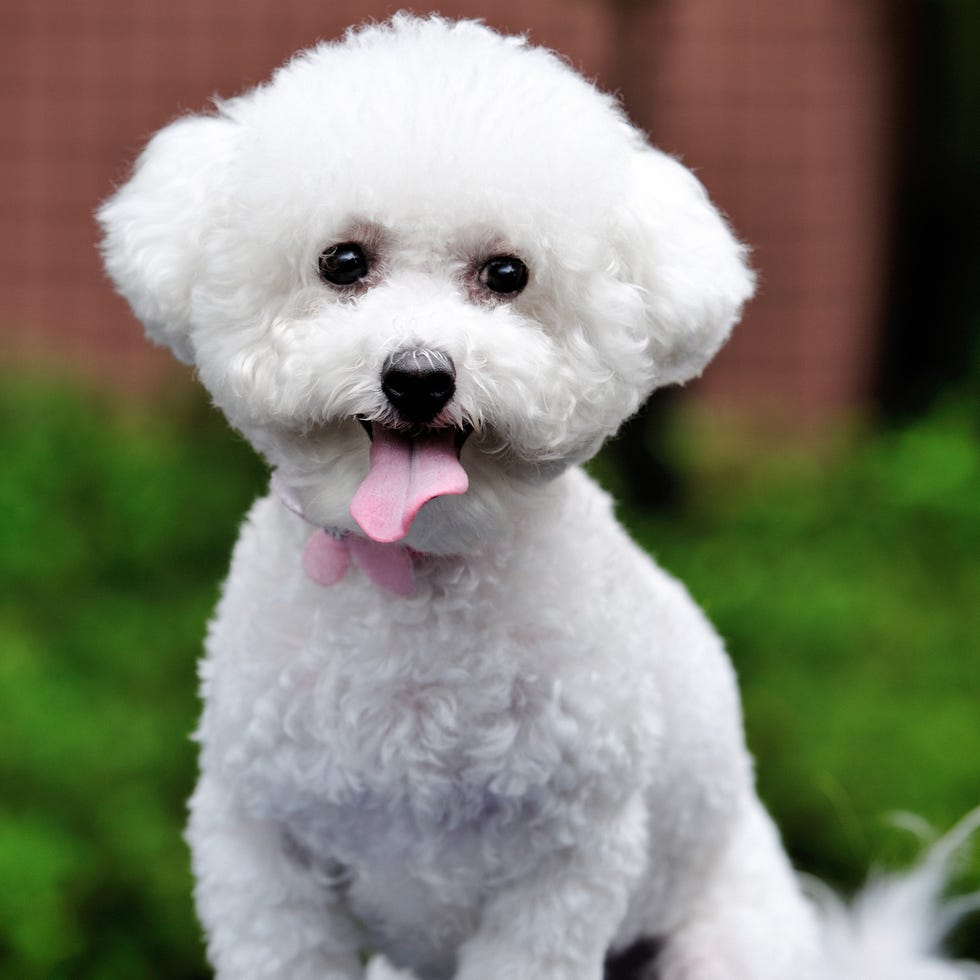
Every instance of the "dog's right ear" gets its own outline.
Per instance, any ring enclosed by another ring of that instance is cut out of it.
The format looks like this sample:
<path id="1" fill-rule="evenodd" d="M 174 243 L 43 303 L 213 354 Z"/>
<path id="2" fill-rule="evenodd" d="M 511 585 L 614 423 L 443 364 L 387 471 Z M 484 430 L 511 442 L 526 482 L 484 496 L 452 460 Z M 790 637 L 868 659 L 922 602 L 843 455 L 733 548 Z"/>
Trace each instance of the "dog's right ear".
<path id="1" fill-rule="evenodd" d="M 170 348 L 185 363 L 194 363 L 194 350 L 190 335 L 191 300 L 200 250 L 217 207 L 220 190 L 234 140 L 235 123 L 221 115 L 195 115 L 176 120 L 153 137 L 137 161 L 132 175 L 96 213 L 104 233 L 101 249 L 106 269 L 121 294 L 127 299 L 151 339 Z"/>

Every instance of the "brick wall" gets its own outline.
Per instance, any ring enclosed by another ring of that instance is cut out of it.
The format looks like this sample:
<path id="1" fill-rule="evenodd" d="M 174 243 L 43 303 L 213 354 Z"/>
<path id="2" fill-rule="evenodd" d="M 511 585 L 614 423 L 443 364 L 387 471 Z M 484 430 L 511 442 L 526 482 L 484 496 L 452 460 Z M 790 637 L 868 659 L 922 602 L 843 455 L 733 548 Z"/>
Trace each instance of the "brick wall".
<path id="1" fill-rule="evenodd" d="M 827 415 L 862 399 L 874 361 L 887 218 L 888 53 L 873 0 L 662 0 L 617 5 L 600 0 L 495 0 L 493 5 L 455 0 L 438 5 L 449 16 L 481 16 L 506 31 L 529 31 L 536 42 L 556 48 L 606 88 L 622 89 L 630 113 L 662 145 L 696 168 L 754 250 L 764 285 L 742 328 L 697 390 L 718 402 L 774 401 L 793 416 Z M 125 305 L 104 282 L 96 253 L 93 211 L 151 133 L 181 111 L 202 109 L 212 94 L 232 94 L 262 79 L 293 51 L 367 17 L 386 17 L 399 3 L 291 0 L 34 0 L 30 3 L 0 2 L 0 103 L 6 124 L 0 131 L 0 354 L 51 358 L 130 386 L 146 386 L 170 369 L 168 356 L 146 344 Z"/>
<path id="2" fill-rule="evenodd" d="M 638 12 L 629 35 L 628 59 L 651 97 L 641 103 L 656 142 L 695 168 L 753 250 L 761 285 L 741 327 L 699 384 L 699 392 L 722 402 L 752 402 L 808 420 L 859 405 L 870 393 L 879 356 L 880 326 L 892 208 L 892 27 L 884 6 L 869 0 L 682 0 L 652 4 Z"/>

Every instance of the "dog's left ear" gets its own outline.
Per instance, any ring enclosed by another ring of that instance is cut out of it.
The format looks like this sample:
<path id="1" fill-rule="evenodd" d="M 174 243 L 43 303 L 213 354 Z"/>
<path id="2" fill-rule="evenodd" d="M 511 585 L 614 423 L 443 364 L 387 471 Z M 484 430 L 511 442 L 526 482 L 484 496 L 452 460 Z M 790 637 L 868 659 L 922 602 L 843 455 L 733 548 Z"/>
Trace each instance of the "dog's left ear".
<path id="1" fill-rule="evenodd" d="M 754 276 L 747 263 L 747 248 L 739 243 L 695 176 L 670 156 L 645 145 L 635 151 L 629 173 L 625 205 L 618 217 L 621 245 L 621 274 L 639 289 L 654 368 L 653 386 L 681 383 L 699 375 L 730 334 L 754 288 Z"/>

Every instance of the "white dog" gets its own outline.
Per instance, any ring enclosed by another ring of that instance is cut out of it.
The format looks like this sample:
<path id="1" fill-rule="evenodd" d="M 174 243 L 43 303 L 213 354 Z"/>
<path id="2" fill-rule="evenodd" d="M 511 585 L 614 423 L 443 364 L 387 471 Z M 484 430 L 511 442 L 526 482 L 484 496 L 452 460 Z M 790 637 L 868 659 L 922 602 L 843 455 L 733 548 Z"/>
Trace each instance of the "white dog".
<path id="1" fill-rule="evenodd" d="M 696 980 L 801 980 L 845 973 L 826 961 L 828 944 L 755 794 L 733 673 L 719 640 L 686 593 L 632 544 L 614 519 L 609 499 L 577 468 L 659 386 L 694 378 L 723 343 L 754 287 L 743 250 L 688 170 L 648 145 L 618 107 L 550 53 L 475 24 L 400 16 L 297 56 L 264 85 L 208 114 L 179 119 L 152 139 L 131 178 L 101 209 L 106 267 L 152 336 L 194 367 L 217 404 L 274 468 L 273 492 L 255 505 L 241 533 L 202 667 L 201 775 L 189 821 L 199 909 L 218 976 L 232 980 L 356 980 L 370 949 L 427 980 L 599 980 L 602 976 Z M 882 948 L 861 980 L 961 976 L 902 937 L 913 966 Z"/>

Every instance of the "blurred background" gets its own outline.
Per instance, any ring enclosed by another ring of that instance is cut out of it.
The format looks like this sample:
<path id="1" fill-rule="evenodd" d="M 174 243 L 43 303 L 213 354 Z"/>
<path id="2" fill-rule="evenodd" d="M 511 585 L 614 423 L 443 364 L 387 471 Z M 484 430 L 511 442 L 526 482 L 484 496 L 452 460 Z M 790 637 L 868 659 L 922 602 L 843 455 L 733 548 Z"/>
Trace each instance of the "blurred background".
<path id="1" fill-rule="evenodd" d="M 694 168 L 753 251 L 761 288 L 733 340 L 696 385 L 659 395 L 593 465 L 639 541 L 687 583 L 725 637 L 741 678 L 761 789 L 799 866 L 848 891 L 876 864 L 899 868 L 915 858 L 929 832 L 896 828 L 895 811 L 908 811 L 942 831 L 980 802 L 980 464 L 977 403 L 980 374 L 980 4 L 966 0 L 448 0 L 437 8 L 448 16 L 474 16 L 558 50 L 603 88 L 619 92 L 630 115 L 660 145 Z M 0 976 L 8 978 L 206 977 L 181 830 L 194 775 L 195 661 L 242 513 L 268 479 L 262 466 L 211 410 L 188 372 L 150 344 L 100 272 L 92 211 L 122 178 L 145 139 L 174 116 L 257 83 L 295 50 L 398 8 L 378 0 L 168 0 L 0 0 L 0 358 Z M 956 949 L 980 957 L 980 931 L 974 921 L 953 936 Z M 964 861 L 960 887 L 976 886 L 980 865 Z"/>

